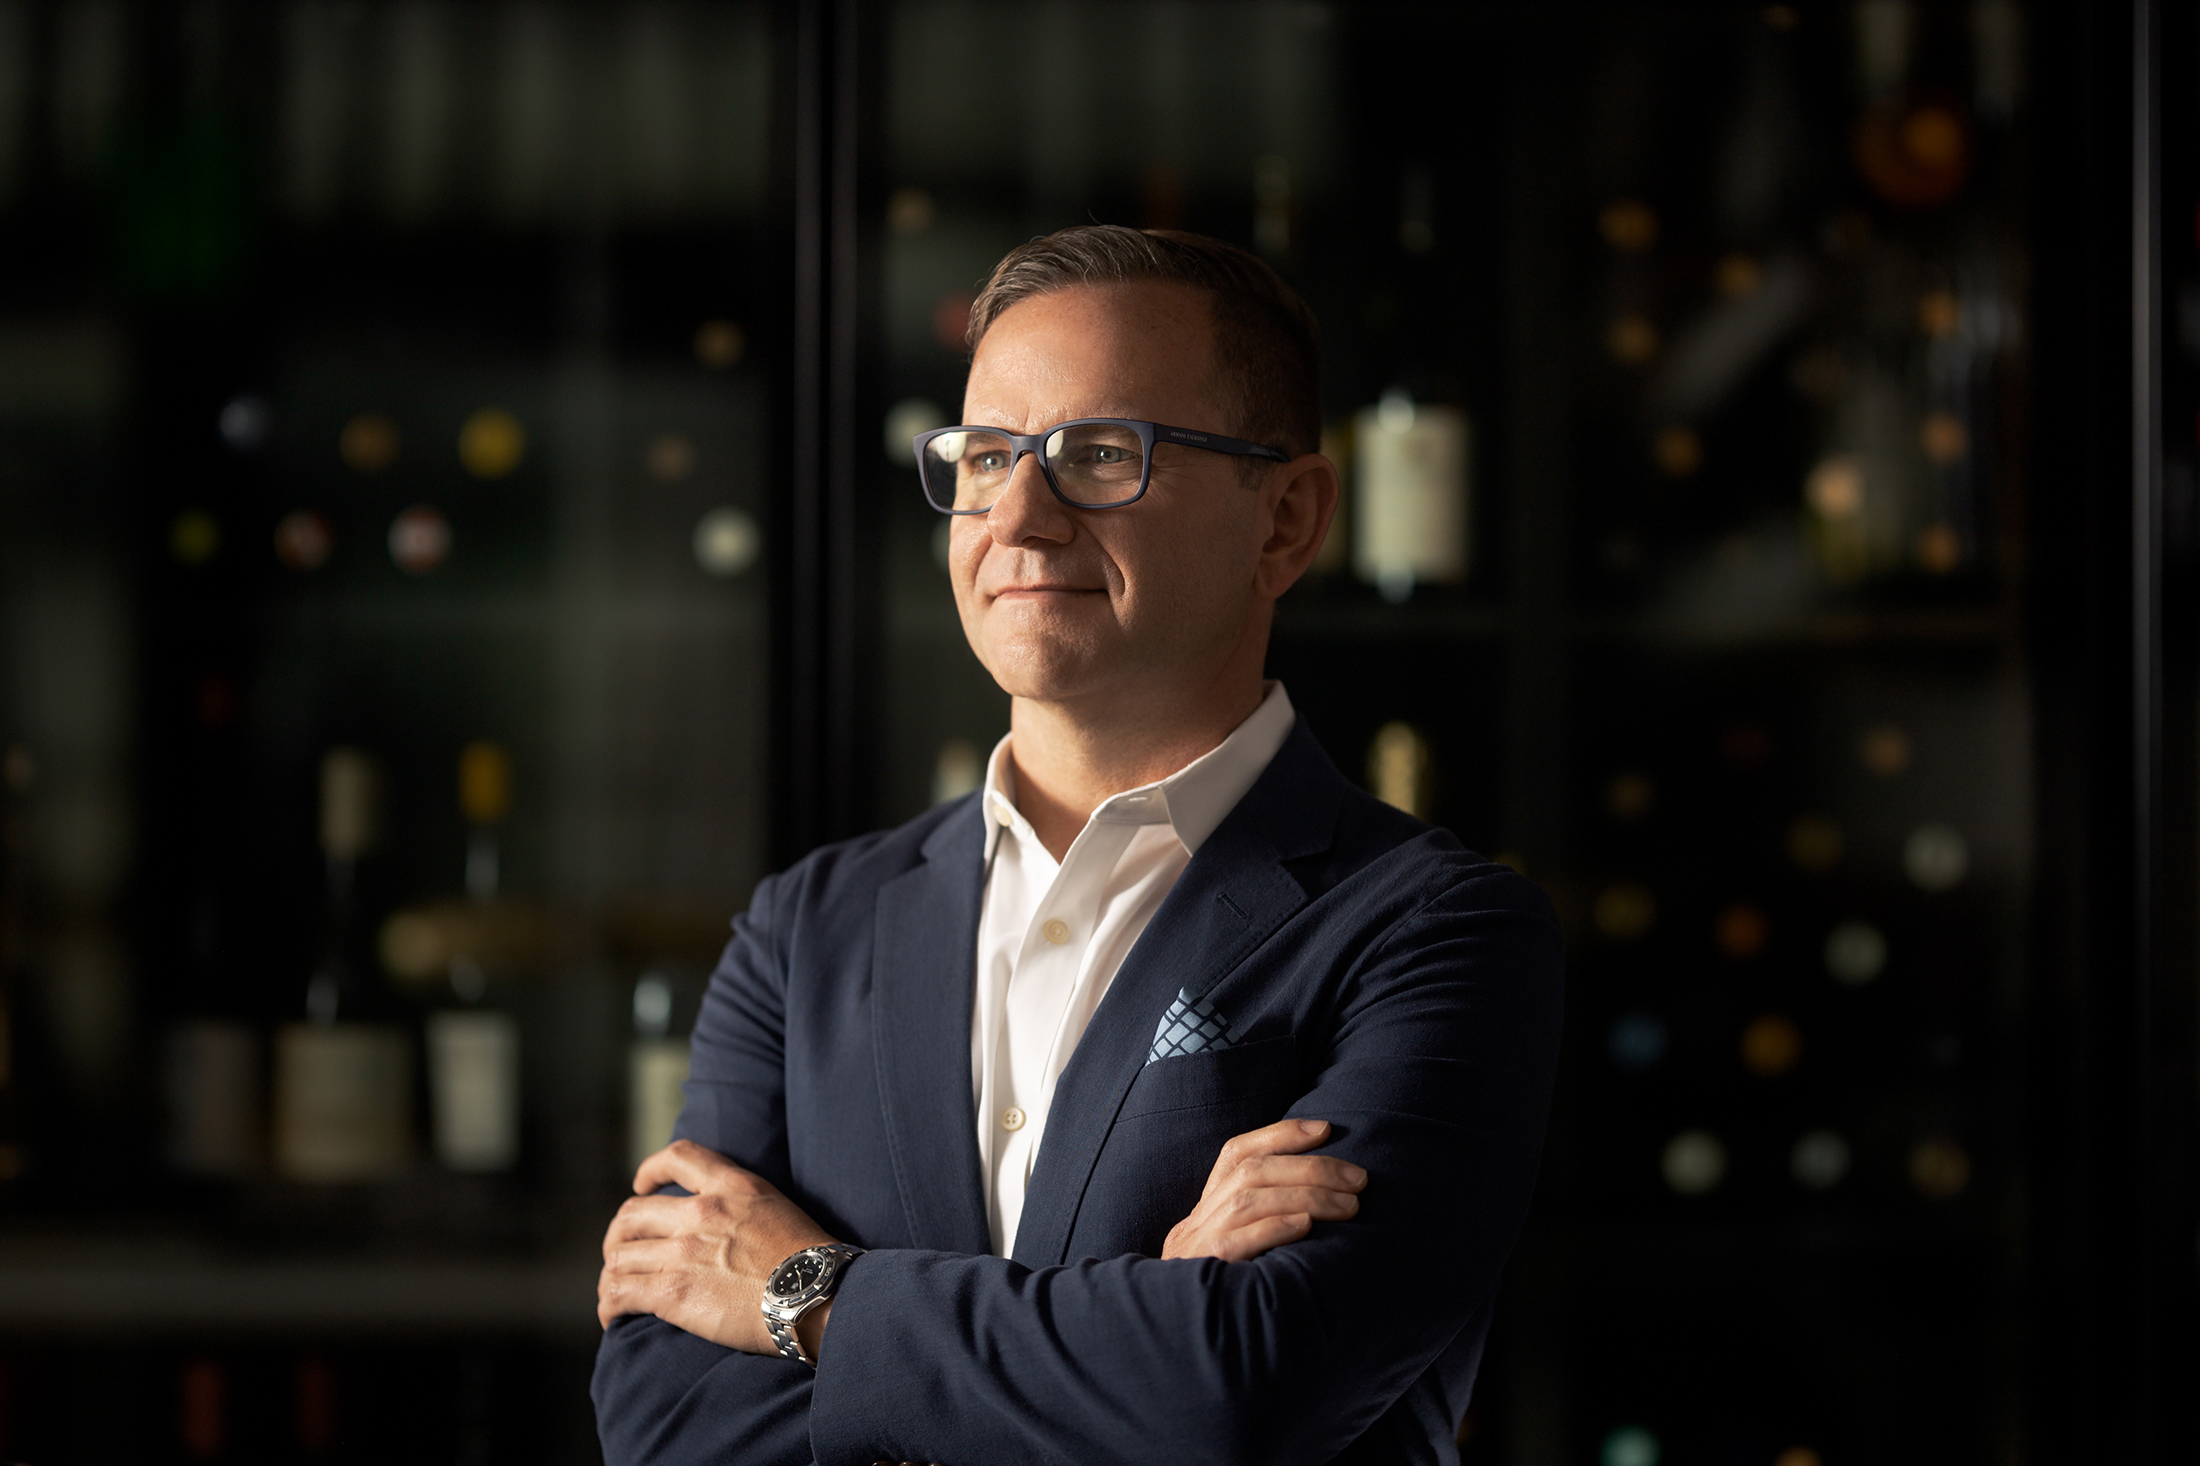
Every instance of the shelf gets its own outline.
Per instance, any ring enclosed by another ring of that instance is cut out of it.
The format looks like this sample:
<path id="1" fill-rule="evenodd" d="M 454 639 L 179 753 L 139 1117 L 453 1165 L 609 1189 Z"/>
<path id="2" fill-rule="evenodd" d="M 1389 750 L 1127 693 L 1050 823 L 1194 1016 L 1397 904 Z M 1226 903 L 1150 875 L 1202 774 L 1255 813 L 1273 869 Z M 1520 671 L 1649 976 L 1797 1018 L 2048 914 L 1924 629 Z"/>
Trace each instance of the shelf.
<path id="1" fill-rule="evenodd" d="M 1644 647 L 1704 650 L 1902 644 L 1936 647 L 1989 647 L 2013 643 L 2020 633 L 2013 612 L 1999 606 L 1976 607 L 1816 609 L 1776 618 L 1723 618 L 1655 612 L 1584 612 L 1569 618 L 1556 630 L 1559 638 L 1580 644 L 1630 644 Z M 1499 643 L 1520 630 L 1515 613 L 1486 605 L 1286 602 L 1279 604 L 1274 628 L 1278 638 L 1303 641 L 1370 642 L 1433 638 Z"/>
<path id="2" fill-rule="evenodd" d="M 600 1260 L 592 1251 L 526 1261 L 439 1259 L 292 1259 L 268 1262 L 223 1259 L 196 1247 L 147 1240 L 129 1245 L 0 1245 L 0 1335 L 101 1336 L 206 1332 L 312 1335 L 470 1333 L 526 1336 L 548 1342 L 584 1344 L 598 1333 L 592 1305 Z"/>

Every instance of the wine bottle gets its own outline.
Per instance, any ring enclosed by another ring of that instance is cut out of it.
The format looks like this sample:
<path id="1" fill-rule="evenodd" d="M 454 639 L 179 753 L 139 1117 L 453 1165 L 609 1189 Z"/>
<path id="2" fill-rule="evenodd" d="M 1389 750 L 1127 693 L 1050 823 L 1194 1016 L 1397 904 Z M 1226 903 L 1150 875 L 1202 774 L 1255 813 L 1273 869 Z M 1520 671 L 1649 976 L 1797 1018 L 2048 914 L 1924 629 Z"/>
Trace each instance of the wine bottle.
<path id="1" fill-rule="evenodd" d="M 631 1162 L 638 1166 L 643 1159 L 669 1142 L 683 1103 L 689 1063 L 689 1042 L 669 1035 L 674 996 L 671 982 L 665 976 L 649 971 L 637 981 L 633 995 L 634 1038 L 630 1048 L 629 1083 L 629 1149 Z"/>
<path id="2" fill-rule="evenodd" d="M 451 959 L 450 985 L 465 1007 L 431 1013 L 426 1030 L 434 1151 L 439 1162 L 450 1170 L 494 1173 L 510 1169 L 517 1161 L 519 1146 L 519 1030 L 512 1014 L 480 1006 L 488 990 L 483 964 L 468 954 Z M 461 751 L 458 782 L 460 810 L 471 828 L 465 863 L 465 881 L 470 899 L 484 907 L 496 899 L 500 882 L 500 852 L 496 830 L 509 813 L 511 798 L 510 761 L 501 746 L 478 740 Z"/>
<path id="3" fill-rule="evenodd" d="M 412 1046 L 405 1030 L 391 1023 L 371 1021 L 375 1005 L 364 965 L 352 959 L 356 865 L 375 837 L 379 779 L 374 762 L 355 749 L 333 748 L 324 757 L 321 772 L 320 842 L 327 873 L 325 953 L 306 989 L 307 1021 L 286 1024 L 277 1035 L 275 1157 L 282 1174 L 301 1181 L 346 1182 L 386 1178 L 402 1172 L 411 1161 Z"/>

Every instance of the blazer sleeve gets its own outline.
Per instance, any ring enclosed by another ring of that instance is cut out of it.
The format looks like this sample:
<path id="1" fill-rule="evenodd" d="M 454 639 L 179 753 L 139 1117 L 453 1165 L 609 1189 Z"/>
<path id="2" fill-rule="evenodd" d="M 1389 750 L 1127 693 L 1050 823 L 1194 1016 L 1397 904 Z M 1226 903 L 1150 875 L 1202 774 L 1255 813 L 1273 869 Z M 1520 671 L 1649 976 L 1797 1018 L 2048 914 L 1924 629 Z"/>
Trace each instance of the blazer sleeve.
<path id="1" fill-rule="evenodd" d="M 616 1320 L 600 1342 L 591 1388 L 605 1466 L 644 1462 L 659 1466 L 701 1466 L 705 1462 L 809 1463 L 812 1371 L 799 1363 L 726 1349 L 646 1314 Z M 785 965 L 776 906 L 783 894 L 779 880 L 767 876 L 735 930 L 711 983 L 692 1040 L 691 1074 L 675 1136 L 696 1139 L 784 1189 L 790 1189 L 783 1075 Z"/>
<path id="2" fill-rule="evenodd" d="M 1006 1259 L 905 1250 L 872 1251 L 851 1264 L 837 1296 L 815 1382 L 810 1438 L 819 1466 L 889 1459 L 981 1466 L 995 1462 L 1327 1462 L 1365 1432 L 1440 1355 L 1494 1292 L 1532 1193 L 1560 1034 L 1562 948 L 1542 894 L 1515 876 L 1485 868 L 1434 895 L 1379 940 L 1345 979 L 1337 1029 L 1315 1086 L 1290 1113 L 1332 1121 L 1338 1135 L 1324 1150 L 1354 1160 L 1371 1174 L 1359 1214 L 1243 1264 L 1127 1256 L 1032 1269 Z"/>

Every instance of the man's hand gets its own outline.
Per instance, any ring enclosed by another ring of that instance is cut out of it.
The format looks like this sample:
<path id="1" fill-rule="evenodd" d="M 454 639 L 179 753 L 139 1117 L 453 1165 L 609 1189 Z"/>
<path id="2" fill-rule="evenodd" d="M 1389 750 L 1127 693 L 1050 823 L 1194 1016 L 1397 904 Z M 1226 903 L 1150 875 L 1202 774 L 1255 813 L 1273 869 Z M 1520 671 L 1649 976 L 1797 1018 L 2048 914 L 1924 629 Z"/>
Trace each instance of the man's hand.
<path id="1" fill-rule="evenodd" d="M 1306 1236 L 1314 1220 L 1343 1220 L 1356 1214 L 1368 1174 L 1358 1166 L 1336 1158 L 1302 1155 L 1329 1137 L 1329 1122 L 1317 1120 L 1287 1120 L 1231 1138 L 1222 1148 L 1197 1207 L 1169 1232 L 1162 1254 L 1163 1259 L 1213 1257 L 1229 1262 L 1252 1260 L 1271 1249 Z"/>
<path id="2" fill-rule="evenodd" d="M 694 1335 L 746 1353 L 777 1354 L 760 1310 L 765 1282 L 779 1264 L 798 1250 L 835 1240 L 769 1183 L 692 1141 L 680 1140 L 644 1160 L 633 1181 L 636 1197 L 624 1203 L 606 1231 L 598 1290 L 598 1316 L 603 1327 L 622 1314 L 651 1314 Z M 806 1353 L 816 1361 L 830 1300 L 807 1314 L 797 1327 Z M 694 1194 L 686 1197 L 652 1194 L 666 1184 L 678 1184 Z"/>

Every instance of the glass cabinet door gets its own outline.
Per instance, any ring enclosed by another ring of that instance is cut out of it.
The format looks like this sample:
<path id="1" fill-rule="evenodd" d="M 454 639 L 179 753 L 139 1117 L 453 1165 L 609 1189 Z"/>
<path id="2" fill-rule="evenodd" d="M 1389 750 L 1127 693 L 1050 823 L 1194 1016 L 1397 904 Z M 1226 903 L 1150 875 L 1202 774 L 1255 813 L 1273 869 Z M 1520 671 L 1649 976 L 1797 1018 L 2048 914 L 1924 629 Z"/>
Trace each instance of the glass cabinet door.
<path id="1" fill-rule="evenodd" d="M 2033 773 L 2022 586 L 2030 168 L 2025 17 L 2015 4 L 1612 7 L 902 2 L 885 7 L 870 233 L 876 244 L 876 514 L 883 531 L 879 820 L 897 820 L 973 786 L 1007 705 L 964 646 L 906 441 L 959 415 L 966 308 L 994 260 L 1022 239 L 1082 220 L 1194 229 L 1258 249 L 1313 305 L 1324 331 L 1327 449 L 1345 475 L 1346 501 L 1316 571 L 1281 602 L 1269 665 L 1347 774 L 1541 882 L 1560 908 L 1570 947 L 1569 1040 L 1535 1217 L 1515 1259 L 1475 1409 L 1460 1425 L 1468 1459 L 1568 1462 L 1996 1459 L 2020 1426 L 2021 1084 Z"/>
<path id="2" fill-rule="evenodd" d="M 431 1454 L 594 1460 L 586 1387 L 598 1242 L 635 1158 L 668 1139 L 699 989 L 767 856 L 773 576 L 792 348 L 786 10 L 758 3 L 116 5 L 0 5 L 0 245 L 11 267 L 1 314 L 0 711 L 9 828 L 0 988 L 16 1063 L 0 1078 L 0 1445 L 11 1458 L 222 1459 Z M 60 1286 L 117 1289 L 129 1300 L 88 1326 Z M 86 1217 L 112 1242 L 62 1247 Z M 84 1411 L 95 1378 L 120 1406 Z"/>

